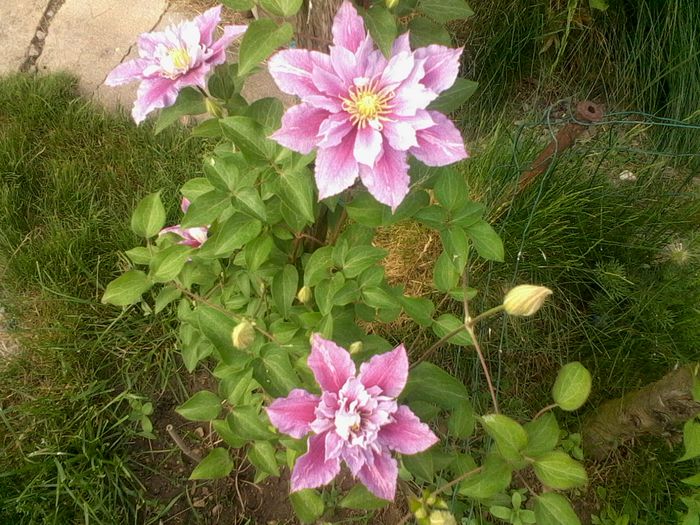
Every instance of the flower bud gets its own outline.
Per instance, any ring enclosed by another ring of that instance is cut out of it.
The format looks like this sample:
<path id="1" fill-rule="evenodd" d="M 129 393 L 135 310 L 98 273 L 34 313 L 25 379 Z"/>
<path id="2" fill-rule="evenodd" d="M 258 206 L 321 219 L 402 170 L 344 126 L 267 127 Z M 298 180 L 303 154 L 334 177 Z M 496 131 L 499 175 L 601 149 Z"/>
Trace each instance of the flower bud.
<path id="1" fill-rule="evenodd" d="M 504 298 L 503 305 L 506 312 L 511 315 L 516 316 L 530 316 L 539 310 L 547 297 L 553 293 L 550 289 L 545 287 L 532 285 L 519 285 L 509 291 Z"/>
<path id="2" fill-rule="evenodd" d="M 362 341 L 355 341 L 350 345 L 348 349 L 350 354 L 353 355 L 358 353 L 362 351 L 364 346 Z"/>
<path id="3" fill-rule="evenodd" d="M 429 525 L 457 525 L 456 519 L 454 517 L 449 511 L 445 510 L 435 510 L 431 512 L 429 519 Z"/>
<path id="4" fill-rule="evenodd" d="M 224 117 L 223 108 L 215 100 L 209 97 L 205 97 L 205 106 L 208 113 L 215 117 L 220 118 Z"/>
<path id="5" fill-rule="evenodd" d="M 425 509 L 425 508 L 422 507 L 417 510 L 414 513 L 415 516 L 417 520 L 423 519 L 427 517 L 427 513 Z"/>
<path id="6" fill-rule="evenodd" d="M 304 304 L 308 303 L 312 300 L 313 296 L 312 289 L 308 286 L 303 286 L 298 292 L 296 296 L 297 300 Z"/>
<path id="7" fill-rule="evenodd" d="M 388 9 L 392 9 L 396 7 L 398 5 L 399 1 L 400 0 L 385 0 L 385 4 Z"/>
<path id="8" fill-rule="evenodd" d="M 236 325 L 232 332 L 232 342 L 235 347 L 242 350 L 249 348 L 253 344 L 255 337 L 255 330 L 252 324 L 248 320 L 244 320 Z"/>

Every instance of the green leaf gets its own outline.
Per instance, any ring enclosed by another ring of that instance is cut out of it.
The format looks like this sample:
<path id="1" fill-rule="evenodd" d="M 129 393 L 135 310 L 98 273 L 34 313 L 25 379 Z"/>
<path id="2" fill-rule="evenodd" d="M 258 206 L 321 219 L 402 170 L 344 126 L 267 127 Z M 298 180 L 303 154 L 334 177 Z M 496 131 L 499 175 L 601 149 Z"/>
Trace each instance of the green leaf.
<path id="1" fill-rule="evenodd" d="M 409 22 L 408 27 L 410 35 L 411 48 L 415 49 L 420 47 L 424 47 L 435 44 L 439 44 L 450 47 L 452 46 L 452 38 L 449 32 L 441 25 L 436 23 L 432 20 L 423 16 L 419 16 L 414 18 Z"/>
<path id="2" fill-rule="evenodd" d="M 196 317 L 198 322 L 198 326 L 207 339 L 212 343 L 225 363 L 230 364 L 234 362 L 237 356 L 246 355 L 246 354 L 235 348 L 231 339 L 233 330 L 237 323 L 222 311 L 206 306 L 199 306 L 196 311 Z"/>
<path id="3" fill-rule="evenodd" d="M 590 374 L 586 368 L 579 362 L 572 362 L 562 367 L 557 376 L 552 391 L 552 395 L 555 402 L 562 409 L 568 411 L 574 411 L 581 407 L 586 401 L 590 393 L 592 384 L 592 379 Z"/>
<path id="4" fill-rule="evenodd" d="M 464 271 L 469 255 L 469 242 L 466 234 L 463 228 L 457 226 L 453 226 L 448 229 L 441 232 L 441 237 L 445 252 L 449 257 L 450 261 L 460 274 Z"/>
<path id="5" fill-rule="evenodd" d="M 233 431 L 231 426 L 233 422 L 229 414 L 225 420 L 216 420 L 212 421 L 212 426 L 219 436 L 223 439 L 225 443 L 234 448 L 240 448 L 246 445 L 246 441 L 240 437 Z"/>
<path id="6" fill-rule="evenodd" d="M 695 458 L 700 456 L 700 424 L 696 419 L 691 419 L 684 424 L 683 437 L 685 452 L 683 456 L 677 461 L 683 461 Z"/>
<path id="7" fill-rule="evenodd" d="M 151 288 L 152 283 L 144 272 L 137 270 L 130 270 L 108 284 L 101 300 L 103 304 L 110 304 L 118 306 L 127 306 L 138 302 L 143 294 Z"/>
<path id="8" fill-rule="evenodd" d="M 502 506 L 496 505 L 489 507 L 489 512 L 495 517 L 501 520 L 511 523 L 511 518 L 513 511 L 511 508 Z"/>
<path id="9" fill-rule="evenodd" d="M 305 286 L 314 286 L 323 280 L 330 277 L 333 266 L 332 256 L 333 246 L 325 246 L 313 252 L 305 264 L 304 281 Z"/>
<path id="10" fill-rule="evenodd" d="M 524 427 L 528 435 L 528 444 L 523 453 L 527 456 L 536 456 L 550 451 L 554 449 L 559 441 L 560 430 L 555 415 L 551 412 L 547 412 L 536 419 L 525 424 Z"/>
<path id="11" fill-rule="evenodd" d="M 386 500 L 381 499 L 372 494 L 363 484 L 357 484 L 352 488 L 344 498 L 340 501 L 339 505 L 344 508 L 359 510 L 374 510 L 384 508 L 389 502 Z"/>
<path id="12" fill-rule="evenodd" d="M 448 421 L 448 429 L 451 436 L 463 439 L 470 437 L 474 430 L 476 418 L 472 404 L 468 401 L 464 401 L 454 409 Z"/>
<path id="13" fill-rule="evenodd" d="M 289 497 L 296 514 L 302 523 L 313 523 L 323 515 L 324 509 L 324 503 L 322 497 L 316 490 L 310 489 L 306 489 L 291 493 Z"/>
<path id="14" fill-rule="evenodd" d="M 385 56 L 390 56 L 393 43 L 397 36 L 397 31 L 396 20 L 393 14 L 383 6 L 376 4 L 364 13 L 364 19 L 368 29 L 374 41 Z"/>
<path id="15" fill-rule="evenodd" d="M 276 476 L 280 476 L 280 470 L 275 455 L 275 447 L 268 441 L 256 441 L 248 451 L 247 456 L 251 463 L 258 469 L 269 474 Z"/>
<path id="16" fill-rule="evenodd" d="M 239 249 L 251 241 L 259 236 L 262 230 L 262 223 L 258 220 L 241 213 L 236 213 L 219 226 L 213 229 L 210 236 L 199 252 L 200 256 L 229 257 L 234 251 Z"/>
<path id="17" fill-rule="evenodd" d="M 387 254 L 386 250 L 372 246 L 353 246 L 347 255 L 343 266 L 342 271 L 346 278 L 353 278 L 358 276 L 366 269 L 373 266 L 383 259 Z"/>
<path id="18" fill-rule="evenodd" d="M 537 525 L 582 525 L 579 519 L 576 515 L 569 501 L 563 496 L 552 492 L 548 492 L 535 497 L 534 509 Z"/>
<path id="19" fill-rule="evenodd" d="M 298 286 L 299 278 L 297 270 L 294 266 L 287 264 L 284 268 L 277 273 L 273 279 L 271 286 L 271 294 L 277 308 L 286 320 L 289 316 L 290 310 L 296 294 Z"/>
<path id="20" fill-rule="evenodd" d="M 134 265 L 148 265 L 150 262 L 152 251 L 150 247 L 139 246 L 126 251 L 125 253 Z"/>
<path id="21" fill-rule="evenodd" d="M 437 21 L 444 23 L 454 20 L 467 18 L 475 14 L 465 0 L 419 0 L 418 7 L 422 12 Z"/>
<path id="22" fill-rule="evenodd" d="M 583 466 L 578 462 L 573 459 L 566 453 L 562 451 L 551 451 L 536 457 L 533 466 L 534 471 L 540 481 L 545 485 L 551 488 L 563 490 L 584 486 L 588 480 L 587 474 Z"/>
<path id="23" fill-rule="evenodd" d="M 592 9 L 596 9 L 602 11 L 606 11 L 609 7 L 607 0 L 589 0 L 589 4 L 591 8 Z"/>
<path id="24" fill-rule="evenodd" d="M 277 130 L 280 126 L 282 117 L 284 112 L 284 107 L 282 103 L 278 98 L 268 97 L 254 101 L 246 110 L 246 115 L 252 118 L 261 124 L 266 129 L 273 131 Z"/>
<path id="25" fill-rule="evenodd" d="M 310 223 L 314 222 L 314 189 L 315 185 L 311 173 L 305 169 L 304 170 L 288 171 L 283 172 L 279 178 L 279 196 L 283 203 L 288 206 L 291 210 L 302 216 L 304 220 Z"/>
<path id="26" fill-rule="evenodd" d="M 273 159 L 276 149 L 276 144 L 267 138 L 267 134 L 262 125 L 252 118 L 244 116 L 232 116 L 219 120 L 225 136 L 237 146 L 249 162 L 269 160 Z M 264 22 L 272 22 L 268 20 L 259 20 L 253 23 Z"/>
<path id="27" fill-rule="evenodd" d="M 482 499 L 486 499 L 504 491 L 510 485 L 512 474 L 511 469 L 507 462 L 495 454 L 490 454 L 486 458 L 482 466 L 482 470 L 465 479 L 459 486 L 459 494 L 472 498 Z"/>
<path id="28" fill-rule="evenodd" d="M 262 348 L 259 359 L 254 362 L 254 378 L 258 381 L 268 394 L 274 397 L 284 397 L 293 389 L 297 387 L 300 383 L 299 379 L 291 364 L 288 351 L 270 342 Z"/>
<path id="29" fill-rule="evenodd" d="M 223 4 L 233 10 L 240 11 L 246 11 L 252 9 L 255 5 L 255 0 L 222 0 Z"/>
<path id="30" fill-rule="evenodd" d="M 244 405 L 233 408 L 230 414 L 231 422 L 231 428 L 237 436 L 247 440 L 269 440 L 276 436 L 268 429 L 269 424 L 260 407 L 249 405 Z"/>
<path id="31" fill-rule="evenodd" d="M 223 448 L 214 448 L 195 468 L 189 478 L 190 480 L 213 479 L 223 478 L 229 475 L 233 468 L 234 464 L 230 457 L 228 450 Z"/>
<path id="32" fill-rule="evenodd" d="M 362 297 L 366 304 L 371 307 L 377 309 L 392 309 L 400 306 L 396 297 L 384 287 L 380 286 L 369 287 L 369 286 L 362 289 Z"/>
<path id="33" fill-rule="evenodd" d="M 163 310 L 167 305 L 180 298 L 182 294 L 180 290 L 172 286 L 164 286 L 158 294 L 155 301 L 155 307 L 154 311 L 157 314 Z"/>
<path id="34" fill-rule="evenodd" d="M 272 14 L 283 17 L 289 17 L 295 15 L 301 7 L 302 3 L 302 0 L 259 0 L 261 7 Z"/>
<path id="35" fill-rule="evenodd" d="M 450 333 L 465 325 L 464 323 L 452 314 L 443 314 L 435 320 L 432 327 L 435 334 L 440 338 L 445 337 Z M 466 329 L 453 336 L 448 340 L 449 343 L 461 346 L 470 346 L 472 341 Z"/>
<path id="36" fill-rule="evenodd" d="M 239 53 L 239 66 L 238 75 L 242 76 L 250 72 L 256 66 L 266 59 L 275 51 L 282 46 L 288 43 L 293 38 L 293 28 L 289 23 L 285 23 L 279 26 L 273 21 L 268 19 L 260 19 L 251 22 L 241 42 Z"/>
<path id="37" fill-rule="evenodd" d="M 455 288 L 459 284 L 460 274 L 454 264 L 452 263 L 450 255 L 445 252 L 442 252 L 436 262 L 433 271 L 434 282 L 436 289 L 443 292 L 447 292 Z"/>
<path id="38" fill-rule="evenodd" d="M 209 421 L 217 418 L 222 408 L 221 401 L 217 395 L 212 392 L 206 390 L 197 392 L 184 403 L 175 409 L 176 412 L 186 419 L 193 421 Z"/>
<path id="39" fill-rule="evenodd" d="M 177 244 L 164 249 L 153 257 L 150 262 L 150 276 L 154 282 L 165 282 L 173 280 L 178 276 L 193 251 L 192 247 L 184 245 Z"/>
<path id="40" fill-rule="evenodd" d="M 500 414 L 488 414 L 481 418 L 482 425 L 486 431 L 494 440 L 499 453 L 508 461 L 519 461 L 522 457 L 521 451 L 527 446 L 528 438 L 526 431 L 522 426 L 510 417 Z"/>
<path id="41" fill-rule="evenodd" d="M 459 77 L 452 86 L 441 94 L 438 99 L 430 105 L 430 109 L 447 114 L 454 112 L 462 106 L 476 91 L 478 87 L 478 82 Z"/>
<path id="42" fill-rule="evenodd" d="M 250 368 L 243 368 L 245 369 L 228 371 L 224 376 L 220 378 L 219 387 L 219 391 L 229 404 L 236 405 L 246 402 L 248 395 L 252 389 L 257 387 L 257 383 L 253 379 L 253 370 Z"/>
<path id="43" fill-rule="evenodd" d="M 267 214 L 265 205 L 257 189 L 251 187 L 246 188 L 242 188 L 235 192 L 235 200 L 238 208 L 247 213 L 263 221 L 267 221 Z"/>
<path id="44" fill-rule="evenodd" d="M 475 247 L 479 255 L 485 259 L 499 262 L 503 262 L 504 258 L 504 250 L 502 241 L 494 229 L 486 221 L 480 220 L 466 228 L 467 232 Z"/>
<path id="45" fill-rule="evenodd" d="M 164 208 L 160 198 L 160 191 L 149 195 L 142 199 L 137 206 L 131 218 L 131 230 L 142 238 L 150 238 L 158 234 L 165 224 L 166 216 Z"/>
<path id="46" fill-rule="evenodd" d="M 433 321 L 432 316 L 435 309 L 433 302 L 426 298 L 402 296 L 399 299 L 404 310 L 415 322 L 422 326 L 430 326 Z"/>
<path id="47" fill-rule="evenodd" d="M 427 362 L 421 362 L 410 372 L 408 381 L 401 396 L 410 403 L 414 400 L 428 402 L 448 410 L 457 408 L 462 404 L 470 401 L 467 389 L 461 382 L 434 364 Z"/>
<path id="48" fill-rule="evenodd" d="M 194 199 L 191 203 L 181 222 L 183 228 L 207 226 L 215 221 L 227 207 L 231 206 L 231 195 L 227 193 L 217 190 L 212 190 L 201 195 Z"/>
<path id="49" fill-rule="evenodd" d="M 434 190 L 435 197 L 441 206 L 448 210 L 455 210 L 469 198 L 469 190 L 463 174 L 452 168 L 446 168 L 440 175 L 435 183 Z"/>
<path id="50" fill-rule="evenodd" d="M 264 262 L 268 260 L 274 246 L 273 238 L 269 235 L 264 234 L 247 243 L 244 249 L 245 258 L 247 269 L 252 272 L 257 271 Z"/>
<path id="51" fill-rule="evenodd" d="M 421 453 L 403 456 L 402 459 L 403 464 L 408 471 L 419 479 L 423 481 L 429 482 L 433 480 L 435 472 L 435 468 L 434 459 L 431 451 L 429 450 Z"/>
<path id="52" fill-rule="evenodd" d="M 155 134 L 159 134 L 162 130 L 176 122 L 182 117 L 188 115 L 199 115 L 207 112 L 204 97 L 202 93 L 196 89 L 191 87 L 186 87 L 180 91 L 175 104 L 165 108 L 160 111 L 154 130 Z"/>
<path id="53" fill-rule="evenodd" d="M 314 295 L 317 305 L 321 314 L 325 316 L 330 313 L 334 305 L 334 300 L 335 294 L 344 286 L 344 276 L 340 273 L 336 273 L 332 278 L 321 281 L 315 288 Z"/>

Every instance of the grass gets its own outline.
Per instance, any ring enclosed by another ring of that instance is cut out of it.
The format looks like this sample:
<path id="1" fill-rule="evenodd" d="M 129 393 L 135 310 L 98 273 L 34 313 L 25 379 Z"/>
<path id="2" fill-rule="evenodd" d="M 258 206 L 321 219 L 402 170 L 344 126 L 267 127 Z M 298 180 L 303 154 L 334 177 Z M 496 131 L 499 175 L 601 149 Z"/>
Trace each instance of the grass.
<path id="1" fill-rule="evenodd" d="M 142 523 L 139 512 L 152 504 L 144 499 L 131 450 L 140 430 L 130 419 L 132 400 L 161 394 L 176 373 L 169 319 L 120 314 L 98 303 L 104 286 L 121 271 L 122 264 L 117 254 L 139 242 L 128 227 L 131 210 L 144 194 L 162 188 L 174 214 L 177 208 L 176 190 L 200 165 L 202 143 L 189 141 L 182 131 L 167 132 L 155 138 L 150 128 L 135 128 L 125 116 L 110 116 L 78 97 L 76 79 L 64 75 L 36 79 L 27 76 L 12 76 L 0 79 L 0 259 L 3 305 L 24 329 L 15 334 L 26 349 L 0 369 L 0 417 L 2 449 L 0 456 L 0 523 Z"/>

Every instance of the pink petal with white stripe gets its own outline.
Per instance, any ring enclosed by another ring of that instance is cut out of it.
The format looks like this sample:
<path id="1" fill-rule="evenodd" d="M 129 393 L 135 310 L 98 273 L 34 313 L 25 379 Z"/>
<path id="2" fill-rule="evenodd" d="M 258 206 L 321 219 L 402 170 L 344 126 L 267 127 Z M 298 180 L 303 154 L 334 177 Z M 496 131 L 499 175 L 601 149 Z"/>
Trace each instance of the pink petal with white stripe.
<path id="1" fill-rule="evenodd" d="M 354 147 L 354 156 L 357 162 L 371 168 L 382 151 L 382 145 L 383 141 L 382 134 L 378 131 L 369 125 L 358 129 L 357 132 Z"/>
<path id="2" fill-rule="evenodd" d="M 282 145 L 294 151 L 304 154 L 308 154 L 317 146 L 319 141 L 318 137 L 320 125 L 328 118 L 329 114 L 327 111 L 311 107 L 306 104 L 300 104 L 291 108 L 283 115 L 281 128 L 270 137 Z"/>
<path id="3" fill-rule="evenodd" d="M 177 87 L 172 80 L 165 78 L 144 79 L 140 85 L 137 92 L 137 99 L 132 110 L 132 117 L 137 124 L 141 123 L 151 111 L 172 105 L 176 101 L 179 91 Z"/>
<path id="4" fill-rule="evenodd" d="M 319 193 L 319 200 L 338 194 L 353 184 L 359 175 L 359 166 L 353 155 L 353 147 L 355 140 L 355 130 L 351 130 L 337 146 L 318 149 L 316 161 L 315 178 Z"/>
<path id="5" fill-rule="evenodd" d="M 401 405 L 393 415 L 394 421 L 384 426 L 380 429 L 378 438 L 380 443 L 390 449 L 403 454 L 415 454 L 425 451 L 439 441 L 437 437 L 426 424 L 422 423 L 414 413 L 407 406 Z"/>
<path id="6" fill-rule="evenodd" d="M 358 473 L 358 478 L 373 494 L 379 498 L 391 501 L 395 498 L 396 484 L 398 473 L 398 468 L 396 460 L 389 455 L 388 451 L 380 453 L 374 453 L 374 458 L 372 463 L 366 463 Z"/>
<path id="7" fill-rule="evenodd" d="M 431 45 L 427 47 L 421 48 L 415 50 L 415 57 L 421 59 L 425 59 L 425 75 L 421 82 L 435 93 L 440 93 L 453 85 L 458 75 L 460 63 L 460 58 L 463 48 L 450 48 L 438 45 Z"/>
<path id="8" fill-rule="evenodd" d="M 200 34 L 201 43 L 208 47 L 213 43 L 213 36 L 221 17 L 221 12 L 222 6 L 219 5 L 211 8 L 195 18 L 194 22 L 198 27 Z"/>
<path id="9" fill-rule="evenodd" d="M 364 22 L 350 2 L 344 1 L 334 18 L 332 29 L 333 39 L 334 44 L 340 45 L 353 52 L 357 50 L 365 39 L 366 33 Z"/>
<path id="10" fill-rule="evenodd" d="M 353 377 L 356 371 L 355 365 L 348 352 L 331 341 L 324 338 L 318 334 L 312 335 L 312 348 L 307 363 L 318 383 L 324 391 L 336 393 L 344 385 L 348 378 Z"/>
<path id="11" fill-rule="evenodd" d="M 388 145 L 384 145 L 383 153 L 375 163 L 374 170 L 361 165 L 360 176 L 363 183 L 375 199 L 395 210 L 409 191 L 409 183 L 407 153 L 396 150 Z"/>
<path id="12" fill-rule="evenodd" d="M 367 389 L 377 385 L 382 391 L 382 395 L 391 397 L 395 397 L 399 395 L 405 386 L 408 376 L 408 369 L 409 367 L 407 354 L 403 345 L 400 345 L 390 352 L 373 356 L 368 362 L 363 363 L 360 367 L 359 379 Z"/>
<path id="13" fill-rule="evenodd" d="M 418 147 L 411 148 L 410 152 L 419 160 L 429 166 L 444 166 L 462 160 L 468 157 L 462 136 L 451 120 L 441 113 L 434 111 L 429 111 L 430 115 L 435 122 L 435 126 L 417 132 Z"/>
<path id="14" fill-rule="evenodd" d="M 300 389 L 293 389 L 286 398 L 277 398 L 267 409 L 267 413 L 272 425 L 276 427 L 280 432 L 287 434 L 295 438 L 300 439 L 310 432 L 310 425 L 315 419 L 315 410 L 319 403 L 319 397 L 311 394 L 304 390 Z"/>
<path id="15" fill-rule="evenodd" d="M 317 434 L 308 438 L 308 449 L 307 453 L 298 458 L 293 469 L 291 479 L 291 491 L 294 492 L 304 489 L 311 488 L 316 488 L 329 483 L 340 471 L 340 460 L 336 458 L 326 459 L 325 446 L 325 434 Z"/>
<path id="16" fill-rule="evenodd" d="M 314 62 L 312 58 L 312 52 L 301 49 L 291 49 L 278 52 L 269 59 L 268 66 L 268 70 L 277 85 L 283 92 L 301 97 L 321 94 L 314 84 L 311 77 L 312 71 L 314 67 Z"/>

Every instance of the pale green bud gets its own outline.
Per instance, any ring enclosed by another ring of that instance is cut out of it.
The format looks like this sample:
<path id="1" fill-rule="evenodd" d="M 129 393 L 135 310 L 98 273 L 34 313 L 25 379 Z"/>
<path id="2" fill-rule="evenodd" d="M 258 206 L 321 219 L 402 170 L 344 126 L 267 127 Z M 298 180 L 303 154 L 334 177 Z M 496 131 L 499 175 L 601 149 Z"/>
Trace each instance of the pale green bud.
<path id="1" fill-rule="evenodd" d="M 363 345 L 362 341 L 358 341 L 354 342 L 350 345 L 348 350 L 351 355 L 356 354 L 362 351 L 363 349 Z"/>
<path id="2" fill-rule="evenodd" d="M 309 286 L 303 286 L 298 292 L 296 297 L 301 303 L 306 304 L 312 300 L 313 296 L 313 292 Z"/>
<path id="3" fill-rule="evenodd" d="M 429 525 L 457 525 L 456 519 L 454 517 L 449 511 L 445 510 L 435 510 L 431 512 L 429 519 Z"/>
<path id="4" fill-rule="evenodd" d="M 232 332 L 231 336 L 234 347 L 243 350 L 247 349 L 253 344 L 255 337 L 255 330 L 252 324 L 248 320 L 244 320 L 236 325 Z"/>
<path id="5" fill-rule="evenodd" d="M 423 519 L 427 517 L 427 513 L 425 509 L 426 508 L 421 507 L 414 512 L 416 519 Z"/>
<path id="6" fill-rule="evenodd" d="M 519 285 L 508 292 L 505 297 L 503 303 L 504 308 L 507 313 L 514 316 L 531 316 L 539 310 L 548 296 L 554 293 L 549 288 L 533 285 Z"/>

